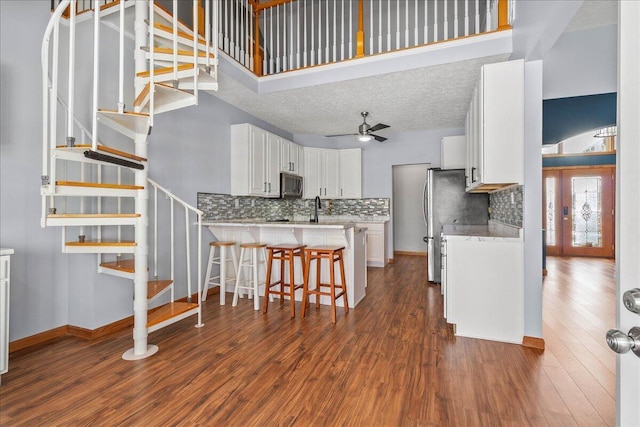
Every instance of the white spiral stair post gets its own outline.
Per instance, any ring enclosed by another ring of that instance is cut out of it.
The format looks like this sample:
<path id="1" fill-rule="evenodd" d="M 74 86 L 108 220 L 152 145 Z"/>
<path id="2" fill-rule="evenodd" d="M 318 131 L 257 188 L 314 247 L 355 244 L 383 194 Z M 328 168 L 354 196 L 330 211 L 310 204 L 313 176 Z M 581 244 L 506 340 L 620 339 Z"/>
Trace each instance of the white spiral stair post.
<path id="1" fill-rule="evenodd" d="M 134 347 L 126 351 L 122 357 L 126 360 L 134 360 L 146 358 L 158 352 L 158 347 L 147 343 L 148 332 L 147 325 L 147 316 L 148 304 L 147 293 L 148 271 L 148 203 L 149 195 L 147 182 L 148 178 L 148 168 L 135 171 L 135 184 L 145 188 L 139 191 L 135 201 L 135 211 L 141 215 L 135 226 L 135 234 L 136 248 L 134 252 L 135 260 L 134 287 L 134 326 L 133 331 Z M 149 9 L 145 1 L 136 1 L 135 6 L 135 73 L 148 70 L 148 65 L 142 47 L 147 45 L 147 30 L 145 22 L 147 18 Z M 148 134 L 136 134 L 135 141 L 135 154 L 140 157 L 147 158 Z M 141 89 L 136 88 L 136 94 Z"/>

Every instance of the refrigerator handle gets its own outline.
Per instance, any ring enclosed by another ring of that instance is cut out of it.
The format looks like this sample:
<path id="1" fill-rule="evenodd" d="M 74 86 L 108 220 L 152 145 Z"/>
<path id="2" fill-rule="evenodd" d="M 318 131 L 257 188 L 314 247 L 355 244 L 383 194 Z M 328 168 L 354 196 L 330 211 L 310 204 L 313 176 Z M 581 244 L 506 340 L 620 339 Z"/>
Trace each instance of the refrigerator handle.
<path id="1" fill-rule="evenodd" d="M 422 210 L 423 214 L 423 218 L 426 226 L 428 227 L 427 212 L 426 213 L 427 206 L 426 208 L 427 202 L 427 187 L 428 181 L 429 180 L 425 179 L 423 190 Z"/>

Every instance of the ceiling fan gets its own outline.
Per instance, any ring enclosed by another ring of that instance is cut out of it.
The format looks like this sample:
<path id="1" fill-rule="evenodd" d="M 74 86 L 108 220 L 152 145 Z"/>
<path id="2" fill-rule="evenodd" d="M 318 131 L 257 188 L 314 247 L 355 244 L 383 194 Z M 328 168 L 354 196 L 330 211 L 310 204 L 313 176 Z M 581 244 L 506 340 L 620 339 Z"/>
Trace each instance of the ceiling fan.
<path id="1" fill-rule="evenodd" d="M 358 129 L 358 133 L 354 134 L 326 135 L 327 137 L 331 137 L 351 135 L 357 135 L 360 142 L 366 142 L 370 141 L 374 139 L 379 142 L 383 142 L 387 140 L 387 138 L 378 135 L 374 135 L 373 132 L 384 129 L 388 128 L 391 126 L 381 123 L 379 123 L 373 126 L 369 125 L 366 121 L 366 119 L 369 113 L 367 112 L 361 112 L 363 119 L 363 123 L 359 125 Z"/>

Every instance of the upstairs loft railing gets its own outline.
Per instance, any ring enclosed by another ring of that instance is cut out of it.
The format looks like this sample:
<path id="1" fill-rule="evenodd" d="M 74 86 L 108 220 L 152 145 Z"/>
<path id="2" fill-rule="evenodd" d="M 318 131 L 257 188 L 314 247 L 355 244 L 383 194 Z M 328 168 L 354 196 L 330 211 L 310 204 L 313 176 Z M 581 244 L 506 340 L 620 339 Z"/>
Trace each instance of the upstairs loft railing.
<path id="1" fill-rule="evenodd" d="M 274 0 L 265 2 L 256 0 L 219 0 L 218 48 L 258 76 L 268 75 L 410 48 L 496 31 L 510 29 L 509 0 L 321 0 Z"/>
<path id="2" fill-rule="evenodd" d="M 218 48 L 259 77 L 348 60 L 482 34 L 510 29 L 511 0 L 272 0 L 218 0 Z M 112 3 L 118 0 L 78 0 L 76 14 Z M 205 9 L 201 7 L 198 22 L 199 33 L 205 33 Z M 158 5 L 170 4 L 170 1 L 155 0 Z M 61 0 L 51 0 L 52 9 Z M 185 24 L 192 26 L 188 16 Z"/>

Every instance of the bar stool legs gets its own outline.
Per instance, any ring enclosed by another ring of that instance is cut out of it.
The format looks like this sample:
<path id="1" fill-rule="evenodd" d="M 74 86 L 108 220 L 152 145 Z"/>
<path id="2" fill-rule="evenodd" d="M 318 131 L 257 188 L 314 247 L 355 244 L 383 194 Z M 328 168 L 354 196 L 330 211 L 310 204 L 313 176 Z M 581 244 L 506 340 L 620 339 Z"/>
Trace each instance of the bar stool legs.
<path id="1" fill-rule="evenodd" d="M 210 243 L 210 250 L 209 257 L 201 299 L 202 301 L 206 301 L 209 286 L 220 286 L 220 305 L 225 305 L 226 295 L 226 283 L 231 281 L 235 282 L 238 271 L 237 267 L 238 263 L 235 248 L 235 242 L 231 241 L 218 241 Z M 219 264 L 219 276 L 211 276 L 213 264 Z M 232 262 L 233 277 L 227 277 L 227 263 Z M 219 252 L 218 257 L 214 256 L 217 248 Z M 230 251 L 231 258 L 228 257 L 227 251 Z"/>
<path id="2" fill-rule="evenodd" d="M 296 257 L 300 258 L 302 270 L 304 271 L 305 265 L 305 255 L 304 251 L 305 245 L 293 244 L 280 244 L 267 246 L 268 257 L 263 312 L 266 314 L 268 310 L 268 304 L 272 294 L 280 295 L 281 304 L 284 303 L 284 296 L 288 294 L 290 301 L 290 306 L 291 318 L 295 318 L 295 291 L 303 287 L 302 283 L 295 285 L 295 269 L 294 262 Z M 271 278 L 273 261 L 280 261 L 280 279 L 272 282 Z M 288 282 L 286 279 L 286 262 L 288 262 Z M 271 289 L 279 285 L 279 290 Z"/>
<path id="3" fill-rule="evenodd" d="M 344 246 L 324 247 L 315 246 L 305 249 L 306 262 L 304 276 L 302 312 L 300 316 L 305 317 L 306 309 L 309 303 L 309 295 L 315 295 L 316 309 L 319 308 L 321 296 L 329 296 L 331 299 L 332 323 L 336 324 L 336 306 L 335 302 L 337 298 L 343 297 L 345 315 L 349 312 L 343 256 Z M 329 283 L 321 283 L 321 268 L 323 259 L 328 260 L 329 272 Z M 316 287 L 313 289 L 309 289 L 309 276 L 311 264 L 316 259 Z M 338 262 L 341 281 L 339 285 L 335 283 L 335 263 Z M 328 287 L 329 291 L 323 291 L 322 287 Z M 341 291 L 336 294 L 336 287 Z"/>
<path id="4" fill-rule="evenodd" d="M 237 275 L 232 306 L 237 306 L 239 293 L 240 290 L 245 289 L 249 291 L 249 297 L 254 299 L 254 310 L 260 310 L 259 291 L 259 287 L 262 283 L 259 282 L 259 276 L 258 272 L 259 264 L 266 263 L 266 244 L 256 243 L 245 243 L 240 245 L 241 249 Z M 250 275 L 246 281 L 242 281 L 243 268 L 250 270 Z M 260 254 L 262 257 L 262 261 L 258 260 Z M 249 257 L 246 260 L 247 253 Z"/>

